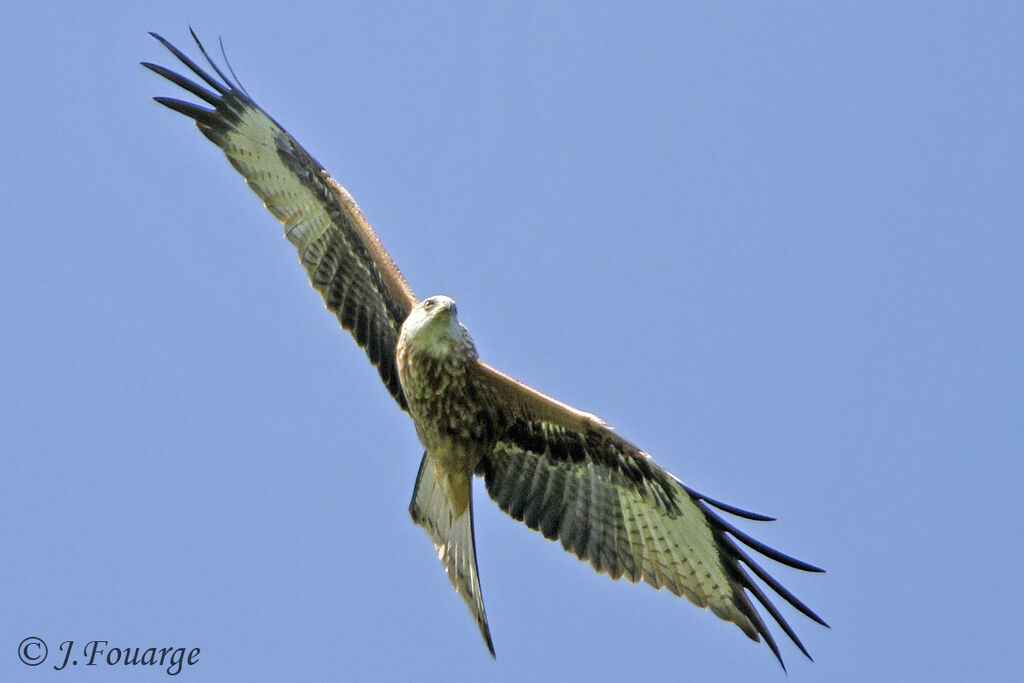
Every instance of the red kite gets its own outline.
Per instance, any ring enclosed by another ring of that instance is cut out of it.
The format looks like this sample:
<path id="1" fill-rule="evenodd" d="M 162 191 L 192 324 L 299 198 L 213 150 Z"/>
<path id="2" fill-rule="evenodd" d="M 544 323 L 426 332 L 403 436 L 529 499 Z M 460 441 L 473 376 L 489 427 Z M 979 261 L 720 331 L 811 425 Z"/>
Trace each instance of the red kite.
<path id="1" fill-rule="evenodd" d="M 193 32 L 193 38 L 218 80 L 157 34 L 152 34 L 206 86 L 153 63 L 142 64 L 210 106 L 159 96 L 154 100 L 194 120 L 200 131 L 218 146 L 279 221 L 326 306 L 362 347 L 400 408 L 408 412 L 425 449 L 410 507 L 411 515 L 430 535 L 454 587 L 468 604 L 489 650 L 494 653 L 478 578 L 473 529 L 472 478 L 482 476 L 489 494 L 502 510 L 612 577 L 664 587 L 736 625 L 754 641 L 763 638 L 782 664 L 777 644 L 749 597 L 753 596 L 804 654 L 811 656 L 751 573 L 804 615 L 825 626 L 825 622 L 757 564 L 743 546 L 790 567 L 811 572 L 823 571 L 766 546 L 725 521 L 714 509 L 751 520 L 766 521 L 772 519 L 722 503 L 694 491 L 597 418 L 547 396 L 483 364 L 466 329 L 457 321 L 455 301 L 440 295 L 419 302 L 347 191 L 212 61 Z"/>

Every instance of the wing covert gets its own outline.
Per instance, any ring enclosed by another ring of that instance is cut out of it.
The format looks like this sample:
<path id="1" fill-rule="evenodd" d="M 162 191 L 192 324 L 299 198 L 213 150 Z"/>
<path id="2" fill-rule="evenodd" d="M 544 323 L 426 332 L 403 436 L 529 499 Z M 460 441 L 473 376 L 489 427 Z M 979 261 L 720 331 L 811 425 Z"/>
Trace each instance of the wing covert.
<path id="1" fill-rule="evenodd" d="M 284 224 L 285 235 L 295 247 L 314 287 L 322 294 L 325 305 L 366 352 L 388 390 L 403 409 L 407 409 L 395 362 L 395 350 L 401 325 L 417 299 L 347 191 L 275 121 L 261 109 L 237 83 L 226 76 L 210 58 L 193 31 L 195 42 L 218 78 L 211 75 L 162 37 L 151 34 L 208 87 L 161 66 L 144 61 L 143 65 L 195 96 L 213 108 L 171 98 L 157 97 L 158 102 L 194 120 L 200 131 L 220 148 L 272 214 Z"/>

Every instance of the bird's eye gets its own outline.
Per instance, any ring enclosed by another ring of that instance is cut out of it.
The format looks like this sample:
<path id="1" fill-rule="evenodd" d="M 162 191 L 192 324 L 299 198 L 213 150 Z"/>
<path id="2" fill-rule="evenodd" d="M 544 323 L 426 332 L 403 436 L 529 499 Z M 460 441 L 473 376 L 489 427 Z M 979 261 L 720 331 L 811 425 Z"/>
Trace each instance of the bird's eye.
<path id="1" fill-rule="evenodd" d="M 431 298 L 424 301 L 424 308 L 429 310 L 429 309 L 433 307 L 435 303 L 436 303 L 434 299 Z"/>

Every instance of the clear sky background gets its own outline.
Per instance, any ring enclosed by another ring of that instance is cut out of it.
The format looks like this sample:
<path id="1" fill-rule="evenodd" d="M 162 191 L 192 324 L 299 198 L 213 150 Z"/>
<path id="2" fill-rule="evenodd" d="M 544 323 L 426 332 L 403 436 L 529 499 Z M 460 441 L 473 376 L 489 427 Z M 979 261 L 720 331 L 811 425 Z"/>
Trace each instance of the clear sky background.
<path id="1" fill-rule="evenodd" d="M 53 672 L 59 642 L 107 639 L 110 647 L 201 647 L 200 659 L 180 680 L 614 681 L 619 680 L 1014 680 L 1024 653 L 1024 601 L 1020 596 L 1024 303 L 1024 19 L 1019 3 L 547 3 L 317 3 L 21 3 L 5 9 L 0 48 L 0 199 L 4 208 L 0 238 L 0 680 L 163 680 L 161 671 L 102 667 Z M 487 362 L 577 407 L 598 414 L 689 484 L 719 499 L 780 518 L 741 526 L 764 541 L 829 570 L 812 576 L 767 563 L 774 574 L 832 624 L 828 631 L 785 609 L 816 663 L 781 639 L 788 679 L 769 653 L 732 626 L 664 592 L 610 580 L 505 515 L 476 488 L 477 538 L 482 583 L 498 656 L 493 662 L 425 536 L 406 513 L 422 447 L 360 350 L 327 313 L 278 226 L 221 155 L 188 121 L 149 99 L 183 94 L 137 64 L 142 59 L 177 66 L 146 31 L 158 31 L 190 53 L 189 23 L 213 46 L 222 35 L 235 70 L 254 97 L 350 189 L 418 295 L 449 294 Z M 48 641 L 51 659 L 34 669 L 17 661 L 18 644 L 29 635 Z"/>

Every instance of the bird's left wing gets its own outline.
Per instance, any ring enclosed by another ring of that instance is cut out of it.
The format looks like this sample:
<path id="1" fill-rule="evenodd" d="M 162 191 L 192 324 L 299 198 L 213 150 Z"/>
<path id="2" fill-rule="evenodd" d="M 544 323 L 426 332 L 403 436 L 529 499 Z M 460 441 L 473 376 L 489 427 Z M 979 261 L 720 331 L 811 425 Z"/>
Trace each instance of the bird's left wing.
<path id="1" fill-rule="evenodd" d="M 193 32 L 194 41 L 220 80 L 216 79 L 158 34 L 150 34 L 205 83 L 205 87 L 162 66 L 143 62 L 145 66 L 213 107 L 209 108 L 163 96 L 154 100 L 194 120 L 201 132 L 221 149 L 274 216 L 283 222 L 285 235 L 295 247 L 314 287 L 322 294 L 326 307 L 336 314 L 343 328 L 352 333 L 358 345 L 364 349 L 388 390 L 403 409 L 408 409 L 396 368 L 395 351 L 401 325 L 416 302 L 413 293 L 348 192 L 329 175 L 281 126 L 255 104 L 244 90 L 217 68 Z"/>
<path id="2" fill-rule="evenodd" d="M 632 582 L 642 580 L 657 588 L 665 587 L 737 625 L 754 641 L 763 637 L 782 664 L 775 640 L 746 593 L 752 594 L 805 655 L 810 656 L 780 612 L 746 571 L 744 565 L 782 598 L 811 619 L 823 624 L 822 620 L 752 559 L 740 544 L 790 567 L 807 571 L 822 571 L 762 544 L 725 521 L 711 507 L 749 519 L 764 521 L 771 519 L 720 503 L 693 491 L 595 417 L 557 401 L 481 363 L 480 371 L 500 401 L 502 432 L 478 466 L 490 495 L 506 513 L 552 540 L 560 540 L 564 548 L 615 579 L 625 576 Z"/>

